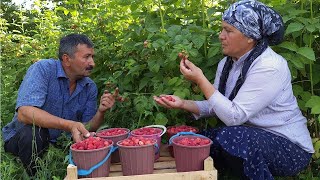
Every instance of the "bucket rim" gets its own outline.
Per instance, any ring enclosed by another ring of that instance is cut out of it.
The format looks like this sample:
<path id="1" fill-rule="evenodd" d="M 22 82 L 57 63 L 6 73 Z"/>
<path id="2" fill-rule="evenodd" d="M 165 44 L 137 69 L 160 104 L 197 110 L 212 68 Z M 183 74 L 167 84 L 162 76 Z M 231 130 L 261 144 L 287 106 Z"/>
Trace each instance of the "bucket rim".
<path id="1" fill-rule="evenodd" d="M 187 137 L 192 137 L 199 138 L 199 136 L 191 135 L 183 135 L 185 136 L 181 136 L 175 137 L 172 141 L 173 144 L 180 147 L 195 148 L 201 148 L 205 147 L 210 146 L 214 143 L 213 142 L 210 138 L 206 137 L 207 138 L 201 137 L 200 138 L 204 139 L 208 139 L 210 142 L 208 144 L 196 146 L 191 146 L 178 144 L 176 141 L 177 139 L 181 139 Z"/>
<path id="2" fill-rule="evenodd" d="M 169 130 L 170 128 L 175 127 L 180 127 L 178 126 L 168 126 L 167 129 L 167 134 L 174 135 L 180 132 L 192 132 L 190 131 L 180 131 L 176 133 L 170 133 Z M 199 132 L 199 128 L 191 126 L 185 125 L 186 126 L 191 127 L 197 130 L 196 131 L 196 132 L 193 133 L 198 133 Z"/>
<path id="3" fill-rule="evenodd" d="M 156 143 L 157 145 L 157 140 L 153 138 L 151 138 L 155 141 L 152 142 L 152 144 L 137 146 L 126 146 L 119 144 L 123 141 L 126 140 L 126 139 L 118 141 L 116 144 L 120 149 L 120 147 L 123 148 L 141 148 L 151 146 L 155 146 Z"/>
<path id="4" fill-rule="evenodd" d="M 109 128 L 107 129 L 100 130 L 95 134 L 97 137 L 104 138 L 113 138 L 122 136 L 127 135 L 130 133 L 130 129 L 126 128 Z M 103 131 L 112 130 L 113 129 L 123 129 L 127 131 L 126 133 L 122 134 L 121 134 L 110 136 L 99 135 L 99 133 L 101 133 Z"/>
<path id="5" fill-rule="evenodd" d="M 149 137 L 157 135 L 161 137 L 160 135 L 163 133 L 163 130 L 159 128 L 155 127 L 141 127 L 143 128 L 138 128 L 131 131 L 130 134 L 136 136 L 151 136 Z M 134 134 L 135 131 L 141 129 L 145 129 L 148 128 L 160 130 L 160 132 L 158 133 L 146 135 L 140 135 Z"/>
<path id="6" fill-rule="evenodd" d="M 83 150 L 73 149 L 71 146 L 73 145 L 70 146 L 70 150 L 74 152 L 95 152 L 105 150 L 112 147 L 114 144 L 115 143 L 111 140 L 110 139 L 111 143 L 109 146 L 107 146 L 97 149 Z"/>

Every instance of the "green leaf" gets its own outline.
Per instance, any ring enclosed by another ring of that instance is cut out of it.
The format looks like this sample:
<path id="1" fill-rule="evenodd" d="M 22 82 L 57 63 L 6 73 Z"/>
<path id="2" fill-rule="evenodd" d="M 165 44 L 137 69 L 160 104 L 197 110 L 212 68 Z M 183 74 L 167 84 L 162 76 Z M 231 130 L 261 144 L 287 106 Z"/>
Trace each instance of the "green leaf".
<path id="1" fill-rule="evenodd" d="M 293 42 L 290 42 L 286 41 L 278 45 L 278 47 L 281 47 L 292 51 L 295 52 L 297 51 L 299 47 Z"/>
<path id="2" fill-rule="evenodd" d="M 311 114 L 320 114 L 320 104 L 313 106 L 311 110 Z"/>
<path id="3" fill-rule="evenodd" d="M 306 107 L 307 107 L 311 108 L 317 106 L 315 105 L 320 105 L 320 96 L 311 96 L 311 97 L 306 103 Z"/>
<path id="4" fill-rule="evenodd" d="M 170 26 L 168 29 L 167 33 L 169 37 L 175 37 L 181 30 L 181 26 L 173 25 L 174 26 Z"/>
<path id="5" fill-rule="evenodd" d="M 63 10 L 65 15 L 68 15 L 69 14 L 69 10 L 65 9 Z"/>
<path id="6" fill-rule="evenodd" d="M 287 28 L 286 30 L 286 34 L 285 32 L 286 36 L 288 34 L 302 30 L 304 26 L 300 23 L 294 22 L 296 23 L 290 23 Z"/>
<path id="7" fill-rule="evenodd" d="M 150 81 L 150 78 L 146 77 L 144 77 L 141 81 L 140 79 L 139 90 L 139 91 L 145 87 Z"/>
<path id="8" fill-rule="evenodd" d="M 312 95 L 311 94 L 310 92 L 305 91 L 301 93 L 301 97 L 303 101 L 307 101 L 306 102 L 310 100 Z"/>
<path id="9" fill-rule="evenodd" d="M 168 121 L 168 120 L 164 113 L 160 112 L 157 112 L 156 115 L 155 119 L 155 123 L 158 125 L 166 125 Z"/>
<path id="10" fill-rule="evenodd" d="M 316 28 L 314 24 L 310 24 L 306 26 L 306 29 L 310 32 L 312 33 L 313 32 L 317 29 Z"/>
<path id="11" fill-rule="evenodd" d="M 318 84 L 320 81 L 320 77 L 318 73 L 320 72 L 320 64 L 314 64 L 313 67 L 313 73 L 312 71 L 313 77 L 313 81 L 314 85 Z"/>
<path id="12" fill-rule="evenodd" d="M 295 65 L 294 66 L 298 68 L 299 69 L 303 69 L 304 68 L 304 64 L 301 62 L 299 58 L 293 57 L 290 59 L 289 58 L 290 62 L 291 62 Z"/>
<path id="13" fill-rule="evenodd" d="M 189 56 L 196 57 L 197 56 L 199 52 L 198 51 L 197 49 L 191 49 L 187 52 L 191 55 Z"/>
<path id="14" fill-rule="evenodd" d="M 73 17 L 78 17 L 79 14 L 77 10 L 73 10 L 71 11 L 70 12 Z"/>
<path id="15" fill-rule="evenodd" d="M 152 32 L 156 32 L 160 29 L 156 26 L 148 26 L 150 27 L 146 27 L 146 30 L 149 32 L 154 33 Z"/>
<path id="16" fill-rule="evenodd" d="M 211 58 L 215 56 L 215 54 L 216 56 L 219 51 L 220 53 L 220 48 L 218 47 L 211 47 L 210 49 L 209 47 L 208 54 L 208 58 Z"/>
<path id="17" fill-rule="evenodd" d="M 170 86 L 175 84 L 178 80 L 180 78 L 177 77 L 175 77 L 173 78 L 168 81 L 168 85 L 170 85 Z"/>
<path id="18" fill-rule="evenodd" d="M 153 64 L 155 65 L 151 66 L 150 71 L 156 73 L 158 73 L 160 68 L 160 65 L 158 64 Z"/>
<path id="19" fill-rule="evenodd" d="M 293 85 L 293 91 L 295 96 L 300 95 L 303 91 L 303 90 L 302 86 L 298 85 Z"/>
<path id="20" fill-rule="evenodd" d="M 314 156 L 316 156 L 316 158 L 320 158 L 320 141 L 318 138 L 317 141 L 314 142 L 314 147 L 315 151 Z"/>
<path id="21" fill-rule="evenodd" d="M 197 49 L 200 49 L 203 45 L 206 39 L 206 36 L 197 34 L 192 36 L 192 41 L 194 45 Z"/>
<path id="22" fill-rule="evenodd" d="M 212 127 L 216 127 L 216 126 L 218 122 L 219 121 L 215 118 L 211 118 L 208 120 L 208 124 Z"/>
<path id="23" fill-rule="evenodd" d="M 310 60 L 315 61 L 315 54 L 312 48 L 306 47 L 302 47 L 298 49 L 297 53 L 309 59 Z"/>

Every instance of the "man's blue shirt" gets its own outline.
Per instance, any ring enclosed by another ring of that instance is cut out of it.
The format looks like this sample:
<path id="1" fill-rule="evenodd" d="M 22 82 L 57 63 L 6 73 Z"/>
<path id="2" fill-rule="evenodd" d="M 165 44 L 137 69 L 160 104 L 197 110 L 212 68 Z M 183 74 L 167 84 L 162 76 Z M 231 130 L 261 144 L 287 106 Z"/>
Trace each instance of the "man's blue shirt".
<path id="1" fill-rule="evenodd" d="M 88 122 L 95 115 L 97 108 L 97 96 L 98 92 L 96 84 L 88 77 L 83 78 L 77 81 L 76 88 L 72 94 L 70 94 L 69 87 L 69 80 L 64 71 L 60 60 L 48 59 L 44 60 L 41 60 L 35 63 L 29 68 L 19 89 L 17 101 L 15 110 L 17 111 L 20 106 L 32 106 L 37 107 L 55 116 L 70 120 L 82 122 Z M 17 113 L 14 114 L 13 120 L 2 129 L 3 137 L 5 142 L 15 135 L 24 124 L 18 121 L 17 117 Z M 63 131 L 55 129 L 49 129 L 50 136 L 50 140 L 55 141 Z"/>

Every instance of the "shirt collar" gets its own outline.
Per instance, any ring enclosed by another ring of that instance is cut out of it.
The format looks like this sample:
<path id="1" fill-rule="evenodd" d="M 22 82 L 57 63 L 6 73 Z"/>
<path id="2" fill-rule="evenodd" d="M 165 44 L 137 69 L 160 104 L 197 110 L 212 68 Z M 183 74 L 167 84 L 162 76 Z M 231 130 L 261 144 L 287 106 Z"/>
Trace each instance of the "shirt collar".
<path id="1" fill-rule="evenodd" d="M 253 49 L 250 50 L 239 58 L 240 59 L 236 60 L 233 59 L 235 65 L 237 65 L 243 63 L 244 61 L 248 56 L 252 50 Z"/>
<path id="2" fill-rule="evenodd" d="M 64 78 L 68 78 L 65 73 L 64 68 L 63 70 L 62 64 L 60 60 L 57 60 L 57 78 L 64 77 Z"/>

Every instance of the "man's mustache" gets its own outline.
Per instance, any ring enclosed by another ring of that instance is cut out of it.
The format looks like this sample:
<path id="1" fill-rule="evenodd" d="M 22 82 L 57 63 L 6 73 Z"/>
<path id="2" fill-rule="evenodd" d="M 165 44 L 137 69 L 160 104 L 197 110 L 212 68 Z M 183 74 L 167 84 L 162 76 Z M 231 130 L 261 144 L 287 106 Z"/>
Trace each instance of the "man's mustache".
<path id="1" fill-rule="evenodd" d="M 92 70 L 94 67 L 91 65 L 87 67 L 86 70 Z"/>

